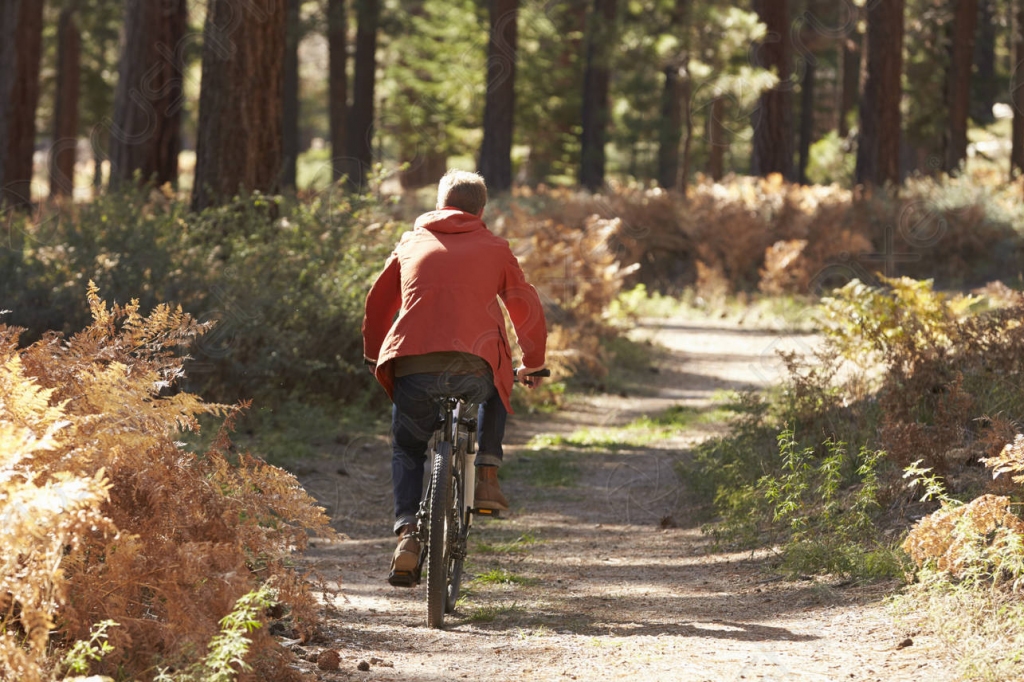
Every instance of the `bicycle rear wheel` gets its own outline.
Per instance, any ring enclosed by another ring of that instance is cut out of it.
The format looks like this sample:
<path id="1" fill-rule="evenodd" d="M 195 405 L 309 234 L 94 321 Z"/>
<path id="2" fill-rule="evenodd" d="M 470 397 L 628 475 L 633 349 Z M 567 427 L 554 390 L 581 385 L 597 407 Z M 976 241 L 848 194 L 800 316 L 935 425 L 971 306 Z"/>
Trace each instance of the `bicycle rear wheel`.
<path id="1" fill-rule="evenodd" d="M 454 475 L 450 477 L 453 487 L 448 513 L 448 520 L 446 556 L 446 596 L 445 609 L 447 613 L 453 612 L 461 591 L 461 581 L 466 549 L 468 531 L 467 516 L 465 509 L 463 484 L 464 478 L 463 466 L 459 461 L 463 456 L 461 446 L 456 456 Z"/>
<path id="2" fill-rule="evenodd" d="M 444 614 L 446 609 L 448 588 L 448 529 L 453 492 L 450 473 L 451 459 L 451 444 L 447 442 L 437 443 L 431 472 L 429 522 L 427 548 L 427 618 L 428 626 L 434 628 L 442 627 Z"/>

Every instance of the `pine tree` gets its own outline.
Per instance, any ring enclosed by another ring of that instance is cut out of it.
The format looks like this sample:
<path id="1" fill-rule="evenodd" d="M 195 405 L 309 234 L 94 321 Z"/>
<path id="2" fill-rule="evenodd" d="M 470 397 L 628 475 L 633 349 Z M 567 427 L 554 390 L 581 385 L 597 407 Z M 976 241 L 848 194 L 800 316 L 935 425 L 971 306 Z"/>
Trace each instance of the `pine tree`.
<path id="1" fill-rule="evenodd" d="M 73 0 L 62 9 L 59 19 L 58 34 L 57 83 L 54 110 L 53 141 L 50 152 L 49 173 L 50 196 L 73 196 L 74 176 L 78 136 L 81 53 L 81 34 L 78 24 L 78 2 Z"/>
<path id="2" fill-rule="evenodd" d="M 792 67 L 791 63 L 789 30 L 790 22 L 787 0 L 754 0 L 755 11 L 767 27 L 768 33 L 758 50 L 761 57 L 759 66 L 774 70 L 779 80 L 778 85 L 762 94 L 759 104 L 753 115 L 752 123 L 754 132 L 753 151 L 751 170 L 753 174 L 765 176 L 771 173 L 780 173 L 786 178 L 792 178 L 793 172 L 792 145 L 792 120 L 789 83 Z"/>
<path id="3" fill-rule="evenodd" d="M 979 0 L 974 56 L 975 73 L 972 79 L 971 118 L 980 125 L 987 125 L 995 121 L 993 107 L 1000 93 L 1000 83 L 997 75 L 996 60 L 997 27 L 996 20 L 996 0 Z"/>
<path id="4" fill-rule="evenodd" d="M 283 70 L 286 36 L 286 0 L 268 0 L 257 6 L 242 0 L 209 0 L 204 31 L 203 62 L 197 138 L 195 180 L 192 197 L 192 208 L 197 211 L 230 198 L 240 191 L 274 192 L 278 186 L 282 158 Z"/>
<path id="5" fill-rule="evenodd" d="M 856 17 L 851 17 L 848 23 L 848 30 L 839 37 L 839 45 L 838 50 L 840 83 L 837 104 L 837 115 L 836 128 L 840 138 L 846 138 L 849 133 L 848 113 L 856 106 L 859 90 L 859 82 L 861 71 L 862 53 L 861 46 L 864 39 L 857 27 Z M 850 11 L 859 13 L 859 8 Z"/>
<path id="6" fill-rule="evenodd" d="M 691 0 L 675 0 L 668 27 L 669 34 L 682 37 L 679 47 L 662 69 L 664 80 L 661 111 L 661 123 L 659 129 L 657 178 L 660 186 L 667 189 L 675 189 L 679 183 L 679 145 L 683 138 L 684 118 L 687 131 L 686 136 L 687 152 L 692 136 L 692 122 L 689 107 L 689 42 L 686 38 L 689 32 Z M 683 171 L 682 188 L 684 195 L 688 172 L 688 167 Z"/>
<path id="7" fill-rule="evenodd" d="M 1013 73 L 1011 87 L 1011 94 L 1013 106 L 1012 139 L 1010 167 L 1010 179 L 1017 179 L 1024 171 L 1024 0 L 1017 0 L 1014 27 L 1013 45 L 1015 69 Z"/>
<path id="8" fill-rule="evenodd" d="M 518 81 L 529 86 L 518 88 L 514 118 L 515 142 L 528 148 L 530 152 L 521 171 L 527 181 L 533 183 L 575 179 L 578 172 L 579 156 L 579 127 L 582 102 L 585 50 L 584 40 L 589 4 L 588 0 L 569 0 L 557 3 L 532 0 L 520 6 L 517 66 Z"/>
<path id="9" fill-rule="evenodd" d="M 945 155 L 944 170 L 949 173 L 956 173 L 960 165 L 966 159 L 968 118 L 971 99 L 971 84 L 975 36 L 978 13 L 978 0 L 956 0 L 953 21 L 950 27 L 951 38 L 949 50 L 950 54 L 949 65 L 946 77 L 946 104 L 948 111 L 948 123 L 945 140 Z"/>
<path id="10" fill-rule="evenodd" d="M 110 128 L 110 183 L 114 188 L 132 180 L 137 172 L 141 182 L 176 183 L 178 176 L 178 157 L 181 147 L 181 118 L 185 102 L 182 90 L 182 82 L 185 65 L 183 40 L 187 29 L 187 0 L 127 0 L 124 14 L 124 45 L 120 61 L 118 87 L 115 95 L 113 123 Z"/>
<path id="11" fill-rule="evenodd" d="M 581 150 L 579 181 L 582 186 L 591 191 L 597 191 L 603 186 L 605 179 L 605 145 L 610 117 L 609 102 L 610 62 L 615 46 L 616 24 L 616 0 L 595 0 L 588 21 L 586 43 L 586 66 L 583 91 Z"/>
<path id="12" fill-rule="evenodd" d="M 14 42 L 15 57 L 7 116 L 6 138 L 0 141 L 6 145 L 6 155 L 3 171 L 0 175 L 2 199 L 13 205 L 26 207 L 31 205 L 31 186 L 36 127 L 35 121 L 40 89 L 39 73 L 42 44 L 42 30 L 44 2 L 23 0 L 19 7 Z"/>
<path id="13" fill-rule="evenodd" d="M 0 188 L 4 187 L 4 172 L 9 143 L 9 123 L 11 116 L 12 101 L 10 97 L 16 73 L 17 53 L 15 48 L 20 0 L 0 0 Z M 3 194 L 0 190 L 0 203 L 3 203 Z"/>
<path id="14" fill-rule="evenodd" d="M 857 184 L 880 185 L 890 182 L 897 185 L 900 181 L 899 151 L 900 145 L 900 112 L 904 11 L 903 0 L 886 0 L 869 5 L 867 12 L 866 75 L 860 106 L 860 134 L 857 153 L 856 180 Z"/>
<path id="15" fill-rule="evenodd" d="M 327 32 L 329 47 L 329 131 L 332 148 L 332 179 L 337 182 L 345 172 L 343 160 L 346 136 L 348 107 L 347 100 L 348 93 L 347 64 L 347 0 L 328 0 L 328 25 Z"/>
<path id="16" fill-rule="evenodd" d="M 380 17 L 380 0 L 356 0 L 358 25 L 356 37 L 353 100 L 348 121 L 345 167 L 350 187 L 357 189 L 364 188 L 370 173 L 373 159 L 373 138 L 374 134 L 377 36 Z"/>
<path id="17" fill-rule="evenodd" d="M 483 136 L 478 167 L 490 190 L 502 193 L 512 187 L 512 163 L 511 159 L 515 105 L 516 61 L 518 28 L 518 0 L 490 0 L 490 27 L 487 64 L 487 85 L 483 127 Z"/>
<path id="18" fill-rule="evenodd" d="M 299 151 L 299 71 L 298 45 L 302 37 L 300 17 L 300 0 L 287 0 L 286 26 L 286 40 L 285 59 L 283 69 L 283 87 L 282 156 L 281 187 L 295 190 L 297 179 L 297 159 Z"/>

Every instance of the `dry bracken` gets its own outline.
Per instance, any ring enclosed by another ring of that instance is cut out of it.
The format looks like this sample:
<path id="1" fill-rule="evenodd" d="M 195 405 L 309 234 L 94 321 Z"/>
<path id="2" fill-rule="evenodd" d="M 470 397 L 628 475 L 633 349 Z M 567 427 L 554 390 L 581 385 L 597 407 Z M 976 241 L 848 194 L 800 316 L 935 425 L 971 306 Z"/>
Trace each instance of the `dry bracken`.
<path id="1" fill-rule="evenodd" d="M 160 666 L 180 668 L 202 656 L 220 621 L 242 596 L 273 577 L 279 597 L 291 606 L 294 627 L 307 635 L 315 625 L 315 605 L 303 581 L 286 564 L 289 554 L 303 547 L 308 533 L 330 534 L 327 518 L 291 475 L 252 456 L 234 453 L 224 429 L 206 453 L 189 453 L 179 441 L 182 429 L 196 429 L 202 413 L 231 417 L 239 409 L 209 403 L 173 387 L 182 372 L 182 349 L 207 329 L 178 309 L 161 305 L 144 317 L 136 304 L 108 307 L 91 287 L 88 297 L 94 323 L 68 340 L 54 333 L 21 350 L 17 345 L 19 330 L 0 325 L 0 618 L 0 667 L 14 679 L 31 682 L 54 675 L 48 648 L 88 638 L 92 625 L 108 618 L 120 624 L 108 632 L 113 649 L 92 671 L 149 680 Z M 262 630 L 255 632 L 249 656 L 257 678 L 288 679 L 284 654 Z"/>

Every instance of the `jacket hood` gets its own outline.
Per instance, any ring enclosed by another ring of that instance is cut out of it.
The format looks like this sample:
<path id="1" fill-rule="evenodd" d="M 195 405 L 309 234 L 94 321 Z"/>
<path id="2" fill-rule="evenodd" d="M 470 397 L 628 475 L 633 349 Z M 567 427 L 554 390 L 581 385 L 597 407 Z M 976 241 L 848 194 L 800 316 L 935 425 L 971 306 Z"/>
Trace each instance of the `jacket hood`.
<path id="1" fill-rule="evenodd" d="M 468 232 L 480 229 L 487 229 L 481 218 L 473 214 L 455 208 L 443 208 L 423 214 L 415 221 L 414 229 L 424 229 L 434 232 L 450 234 Z"/>

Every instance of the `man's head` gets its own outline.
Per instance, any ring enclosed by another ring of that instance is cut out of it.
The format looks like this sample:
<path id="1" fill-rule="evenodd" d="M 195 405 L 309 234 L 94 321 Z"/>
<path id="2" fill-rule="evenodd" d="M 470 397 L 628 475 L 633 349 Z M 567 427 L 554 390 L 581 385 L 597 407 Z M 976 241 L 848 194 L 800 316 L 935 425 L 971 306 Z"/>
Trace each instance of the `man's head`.
<path id="1" fill-rule="evenodd" d="M 477 215 L 481 215 L 487 201 L 487 191 L 485 182 L 483 177 L 476 173 L 458 170 L 449 170 L 441 179 L 438 186 L 437 208 L 452 207 Z"/>

